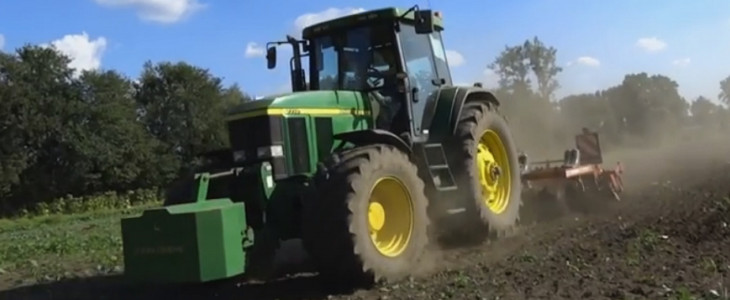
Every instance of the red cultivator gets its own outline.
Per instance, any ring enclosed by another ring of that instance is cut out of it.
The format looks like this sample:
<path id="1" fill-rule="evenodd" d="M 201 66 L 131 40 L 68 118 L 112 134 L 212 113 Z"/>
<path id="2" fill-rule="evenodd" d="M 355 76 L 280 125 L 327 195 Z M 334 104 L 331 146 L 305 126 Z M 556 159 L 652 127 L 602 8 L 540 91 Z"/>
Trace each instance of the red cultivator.
<path id="1" fill-rule="evenodd" d="M 520 155 L 521 176 L 524 186 L 524 202 L 527 207 L 525 217 L 536 221 L 550 217 L 555 214 L 561 214 L 571 211 L 586 213 L 599 209 L 610 201 L 621 201 L 620 195 L 623 191 L 623 184 L 621 176 L 623 172 L 623 166 L 619 161 L 612 170 L 605 169 L 601 166 L 603 159 L 597 133 L 583 129 L 583 133 L 576 136 L 576 148 L 565 151 L 563 160 L 551 160 L 528 163 L 526 154 Z"/>

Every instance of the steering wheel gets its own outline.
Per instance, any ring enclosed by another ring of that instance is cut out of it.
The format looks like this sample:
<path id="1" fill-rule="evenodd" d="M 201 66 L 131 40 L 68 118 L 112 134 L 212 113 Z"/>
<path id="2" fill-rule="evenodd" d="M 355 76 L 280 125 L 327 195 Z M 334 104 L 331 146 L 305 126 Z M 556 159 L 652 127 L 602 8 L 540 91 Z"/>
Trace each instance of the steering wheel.
<path id="1" fill-rule="evenodd" d="M 378 70 L 374 67 L 373 66 L 369 66 L 366 73 L 368 80 L 369 85 L 374 89 L 380 88 L 379 86 L 383 85 L 385 80 L 385 76 L 386 76 L 383 72 Z M 377 77 L 374 79 L 369 79 L 372 77 Z"/>

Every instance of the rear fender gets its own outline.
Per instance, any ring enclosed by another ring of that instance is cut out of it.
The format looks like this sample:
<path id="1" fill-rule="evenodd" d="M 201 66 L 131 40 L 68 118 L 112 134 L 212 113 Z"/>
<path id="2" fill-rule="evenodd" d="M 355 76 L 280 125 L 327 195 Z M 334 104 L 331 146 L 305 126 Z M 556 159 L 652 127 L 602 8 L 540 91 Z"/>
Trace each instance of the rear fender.
<path id="1" fill-rule="evenodd" d="M 376 144 L 385 144 L 392 145 L 404 152 L 410 154 L 412 151 L 412 147 L 406 142 L 404 140 L 393 133 L 382 129 L 368 129 L 364 130 L 353 131 L 337 134 L 333 137 L 344 142 L 349 142 L 357 146 Z"/>
<path id="2" fill-rule="evenodd" d="M 499 106 L 499 101 L 493 93 L 481 87 L 459 87 L 449 86 L 439 90 L 436 96 L 432 98 L 426 107 L 422 128 L 429 128 L 429 140 L 434 141 L 441 141 L 455 133 L 457 123 L 463 107 L 468 102 L 479 101 L 492 106 Z"/>

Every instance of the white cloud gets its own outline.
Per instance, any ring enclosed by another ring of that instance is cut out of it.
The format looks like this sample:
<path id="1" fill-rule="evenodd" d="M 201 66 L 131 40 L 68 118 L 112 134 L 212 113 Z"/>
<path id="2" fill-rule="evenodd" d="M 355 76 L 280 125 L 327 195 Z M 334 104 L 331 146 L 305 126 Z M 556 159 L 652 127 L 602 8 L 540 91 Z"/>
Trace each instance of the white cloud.
<path id="1" fill-rule="evenodd" d="M 688 56 L 687 58 L 677 59 L 673 61 L 672 60 L 672 64 L 676 66 L 683 67 L 688 66 L 691 62 L 691 60 Z"/>
<path id="2" fill-rule="evenodd" d="M 0 49 L 1 51 L 4 47 L 5 43 L 5 39 L 4 35 L 0 34 Z"/>
<path id="3" fill-rule="evenodd" d="M 641 38 L 637 40 L 636 45 L 637 46 L 641 48 L 645 51 L 649 53 L 653 53 L 658 52 L 664 50 L 667 46 L 666 42 L 663 41 L 655 37 L 651 37 L 649 38 Z"/>
<path id="4" fill-rule="evenodd" d="M 487 68 L 482 72 L 482 76 L 478 82 L 481 82 L 484 88 L 491 89 L 497 88 L 499 85 L 499 75 L 495 73 L 492 69 Z"/>
<path id="5" fill-rule="evenodd" d="M 601 62 L 597 59 L 593 57 L 587 56 L 583 56 L 578 58 L 577 57 L 576 63 L 583 65 L 592 67 L 596 67 L 600 66 Z"/>
<path id="6" fill-rule="evenodd" d="M 198 0 L 94 0 L 98 3 L 102 5 L 118 7 L 130 7 L 135 10 L 140 19 L 161 23 L 175 23 L 205 7 L 205 5 L 198 2 Z"/>
<path id="7" fill-rule="evenodd" d="M 69 67 L 76 69 L 76 74 L 80 74 L 81 70 L 91 70 L 98 69 L 101 65 L 101 59 L 105 50 L 107 45 L 107 41 L 105 37 L 99 37 L 94 40 L 90 40 L 89 36 L 85 31 L 80 34 L 74 34 L 66 35 L 60 39 L 52 41 L 50 44 L 58 50 L 68 56 L 71 60 Z M 41 46 L 48 46 L 46 43 Z"/>
<path id="8" fill-rule="evenodd" d="M 245 52 L 245 57 L 250 58 L 257 57 L 261 57 L 265 56 L 265 51 L 264 47 L 258 45 L 257 43 L 253 42 L 249 42 L 247 45 Z"/>
<path id="9" fill-rule="evenodd" d="M 453 67 L 457 67 L 463 65 L 466 61 L 463 55 L 457 51 L 453 50 L 445 50 L 446 54 L 449 65 L 449 66 Z"/>
<path id="10" fill-rule="evenodd" d="M 321 22 L 345 16 L 358 13 L 365 11 L 365 8 L 351 8 L 329 8 L 320 12 L 303 14 L 295 19 L 294 24 L 296 28 L 299 32 L 306 27 Z"/>

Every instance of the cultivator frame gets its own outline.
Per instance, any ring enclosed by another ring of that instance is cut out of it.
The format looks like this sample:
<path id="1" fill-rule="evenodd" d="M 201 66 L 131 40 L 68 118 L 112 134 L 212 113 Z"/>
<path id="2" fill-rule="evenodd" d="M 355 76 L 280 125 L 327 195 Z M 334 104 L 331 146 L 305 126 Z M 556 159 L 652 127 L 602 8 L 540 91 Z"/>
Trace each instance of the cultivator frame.
<path id="1" fill-rule="evenodd" d="M 584 128 L 582 133 L 575 136 L 575 148 L 565 150 L 563 160 L 556 159 L 540 161 L 529 163 L 525 154 L 521 154 L 519 160 L 521 171 L 521 179 L 528 199 L 537 192 L 541 196 L 531 201 L 548 201 L 545 196 L 562 204 L 564 209 L 575 210 L 579 206 L 584 208 L 588 205 L 609 199 L 621 202 L 621 195 L 624 190 L 622 176 L 624 172 L 624 165 L 619 161 L 612 169 L 604 168 L 601 147 L 597 132 L 591 132 Z"/>

